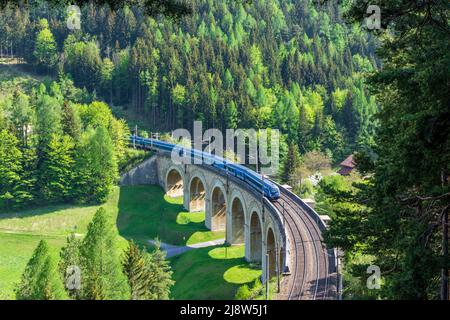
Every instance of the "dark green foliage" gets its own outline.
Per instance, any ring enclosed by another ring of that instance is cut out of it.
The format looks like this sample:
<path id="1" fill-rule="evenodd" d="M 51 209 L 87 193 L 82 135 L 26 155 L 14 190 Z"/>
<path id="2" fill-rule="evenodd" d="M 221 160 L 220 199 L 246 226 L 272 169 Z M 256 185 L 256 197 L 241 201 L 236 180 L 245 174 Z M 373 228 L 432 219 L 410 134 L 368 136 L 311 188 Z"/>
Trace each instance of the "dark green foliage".
<path id="1" fill-rule="evenodd" d="M 407 299 L 434 299 L 439 297 L 440 269 L 450 269 L 442 253 L 442 217 L 448 214 L 450 194 L 449 178 L 450 174 L 450 76 L 450 29 L 448 23 L 448 3 L 444 1 L 427 1 L 412 6 L 409 2 L 386 0 L 378 3 L 382 11 L 382 24 L 386 29 L 379 31 L 381 43 L 378 53 L 383 62 L 383 69 L 375 73 L 370 79 L 372 88 L 382 107 L 378 116 L 379 130 L 375 138 L 375 146 L 357 156 L 362 162 L 362 171 L 371 177 L 363 184 L 359 184 L 351 194 L 339 193 L 331 196 L 342 205 L 335 211 L 336 217 L 332 222 L 328 236 L 329 243 L 352 251 L 360 250 L 375 257 L 374 264 L 379 265 L 384 275 L 384 285 L 380 293 L 381 297 Z M 366 9 L 362 2 L 355 2 L 348 15 L 358 22 Z"/>
<path id="2" fill-rule="evenodd" d="M 142 2 L 134 0 L 96 0 L 95 3 L 100 6 L 105 5 L 109 6 L 111 9 L 116 10 L 128 6 L 139 4 L 143 6 L 144 10 L 147 15 L 155 15 L 162 14 L 166 16 L 171 16 L 176 18 L 191 12 L 191 7 L 184 2 L 176 0 L 146 0 Z M 92 2 L 85 0 L 73 0 L 69 1 L 63 0 L 45 0 L 50 6 L 58 8 L 65 8 L 69 5 L 75 4 L 82 7 L 92 4 Z M 8 5 L 17 6 L 24 6 L 23 2 L 19 0 L 0 0 L 0 8 L 4 8 Z"/>
<path id="3" fill-rule="evenodd" d="M 340 161 L 346 155 L 362 147 L 371 139 L 377 124 L 372 117 L 378 107 L 367 91 L 362 76 L 376 68 L 373 40 L 358 29 L 345 26 L 340 16 L 338 6 L 331 4 L 320 7 L 311 0 L 254 1 L 250 4 L 241 1 L 221 2 L 198 0 L 191 3 L 193 11 L 179 20 L 150 18 L 144 15 L 139 5 L 127 7 L 115 6 L 116 13 L 105 6 L 91 6 L 82 9 L 83 19 L 82 30 L 69 34 L 60 27 L 66 22 L 60 17 L 49 22 L 49 28 L 53 33 L 58 44 L 59 52 L 63 52 L 64 72 L 70 74 L 77 86 L 84 88 L 113 104 L 123 105 L 133 111 L 155 131 L 168 131 L 182 127 L 190 129 L 194 120 L 203 120 L 203 128 L 279 128 L 287 140 L 298 145 L 301 153 L 317 149 L 330 154 L 334 161 Z M 39 19 L 57 10 L 39 5 L 31 12 L 20 8 L 15 16 L 12 10 L 5 10 L 3 28 L 9 30 L 11 24 L 21 25 L 27 35 L 39 32 Z M 24 48 L 29 41 L 34 45 L 35 39 L 26 40 L 18 33 L 17 40 L 13 38 L 13 45 L 28 62 L 34 62 L 34 57 L 28 57 Z M 162 13 L 171 13 L 171 1 L 146 1 L 145 8 L 163 8 Z"/>
<path id="4" fill-rule="evenodd" d="M 81 136 L 81 120 L 78 114 L 72 104 L 71 104 L 66 101 L 63 105 L 62 114 L 62 121 L 61 119 L 63 131 L 75 141 L 79 141 Z"/>
<path id="5" fill-rule="evenodd" d="M 123 271 L 127 277 L 128 281 L 131 291 L 131 300 L 145 300 L 151 297 L 149 290 L 150 288 L 150 284 L 152 280 L 150 271 L 147 265 L 147 259 L 145 250 L 141 250 L 133 241 L 130 241 L 128 249 L 125 253 L 122 263 L 123 267 Z"/>
<path id="6" fill-rule="evenodd" d="M 289 145 L 288 153 L 285 159 L 283 166 L 282 180 L 285 182 L 289 182 L 290 179 L 295 170 L 300 164 L 300 158 L 297 145 L 293 144 Z"/>
<path id="7" fill-rule="evenodd" d="M 1 132 L 0 152 L 2 156 L 0 162 L 0 208 L 5 209 L 21 207 L 32 203 L 53 202 L 104 202 L 117 176 L 117 162 L 125 157 L 126 139 L 128 129 L 125 122 L 114 118 L 108 105 L 102 102 L 93 102 L 88 105 L 76 103 L 87 99 L 81 91 L 75 87 L 69 78 L 61 76 L 59 82 L 49 82 L 47 87 L 42 83 L 30 90 L 31 94 L 26 94 L 19 89 L 10 94 L 6 92 L 4 98 L 0 99 L 0 117 L 4 128 Z M 126 158 L 122 163 L 126 166 Z"/>
<path id="8" fill-rule="evenodd" d="M 80 247 L 80 252 L 82 269 L 82 291 L 81 295 L 82 299 L 95 300 L 108 300 L 129 299 L 130 295 L 130 289 L 125 276 L 122 271 L 122 267 L 118 250 L 117 245 L 118 234 L 110 216 L 109 217 L 104 208 L 100 208 L 96 213 L 91 223 L 89 224 L 87 233 Z"/>
<path id="9" fill-rule="evenodd" d="M 64 288 L 63 283 L 57 270 L 56 264 L 53 258 L 50 254 L 48 244 L 44 241 L 40 241 L 25 269 L 20 283 L 16 289 L 16 298 L 19 300 L 61 300 L 67 298 Z"/>

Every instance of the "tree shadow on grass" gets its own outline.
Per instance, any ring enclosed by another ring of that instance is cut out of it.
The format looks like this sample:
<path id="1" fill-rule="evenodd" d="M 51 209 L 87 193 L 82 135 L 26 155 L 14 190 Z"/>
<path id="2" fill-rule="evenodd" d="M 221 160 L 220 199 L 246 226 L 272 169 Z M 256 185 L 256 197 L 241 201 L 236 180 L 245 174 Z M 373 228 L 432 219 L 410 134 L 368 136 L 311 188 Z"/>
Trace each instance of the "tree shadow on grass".
<path id="1" fill-rule="evenodd" d="M 120 235 L 128 239 L 132 239 L 141 244 L 148 246 L 148 240 L 157 238 L 161 241 L 169 244 L 178 245 L 186 245 L 191 237 L 201 232 L 200 236 L 207 235 L 209 231 L 204 224 L 204 220 L 196 213 L 189 213 L 183 208 L 182 199 L 172 199 L 165 197 L 163 189 L 159 186 L 154 185 L 130 186 L 120 187 L 119 205 L 119 209 L 117 221 L 117 225 Z"/>
<path id="2" fill-rule="evenodd" d="M 195 300 L 200 299 L 213 300 L 233 299 L 237 290 L 240 285 L 253 282 L 255 278 L 259 276 L 260 271 L 255 269 L 250 268 L 248 264 L 243 257 L 243 253 L 230 252 L 229 256 L 223 256 L 226 246 L 217 246 L 192 250 L 181 255 L 170 258 L 171 265 L 174 272 L 173 278 L 176 282 L 171 294 L 172 299 L 182 299 Z M 230 272 L 234 273 L 239 271 L 243 274 L 239 277 L 230 277 Z M 246 280 L 244 273 L 253 273 L 248 275 Z"/>

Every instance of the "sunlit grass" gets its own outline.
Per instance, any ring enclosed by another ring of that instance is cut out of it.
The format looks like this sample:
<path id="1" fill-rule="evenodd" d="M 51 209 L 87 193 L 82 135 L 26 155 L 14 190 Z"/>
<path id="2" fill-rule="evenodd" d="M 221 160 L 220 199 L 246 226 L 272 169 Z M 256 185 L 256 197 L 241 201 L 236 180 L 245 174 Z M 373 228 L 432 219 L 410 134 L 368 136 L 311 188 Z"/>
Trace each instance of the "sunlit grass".
<path id="1" fill-rule="evenodd" d="M 213 248 L 205 248 L 193 250 L 176 257 L 170 259 L 174 271 L 174 277 L 176 284 L 172 291 L 171 297 L 174 299 L 233 299 L 237 290 L 241 284 L 252 283 L 257 278 L 261 276 L 261 270 L 246 263 L 244 257 L 244 245 L 227 247 L 223 246 L 217 246 Z"/>
<path id="2" fill-rule="evenodd" d="M 157 238 L 168 243 L 182 245 L 208 241 L 224 237 L 224 232 L 211 232 L 204 227 L 205 212 L 189 213 L 182 208 L 182 198 L 173 199 L 165 197 L 161 188 L 157 186 L 139 186 L 134 187 L 114 188 L 108 202 L 102 205 L 117 223 L 120 236 L 119 248 L 126 248 L 126 239 L 133 239 L 142 244 L 149 245 L 148 240 Z M 0 213 L 0 298 L 14 299 L 13 289 L 39 241 L 43 239 L 48 241 L 54 255 L 58 258 L 60 248 L 65 245 L 67 235 L 73 232 L 81 236 L 85 235 L 88 225 L 99 206 L 52 205 L 45 207 L 30 209 L 17 212 L 8 212 Z"/>
<path id="3" fill-rule="evenodd" d="M 157 186 L 135 186 L 133 187 L 122 187 L 119 204 L 118 227 L 123 237 L 136 239 L 140 242 L 157 238 L 163 242 L 175 245 L 183 245 L 209 241 L 219 239 L 224 237 L 224 232 L 211 232 L 205 226 L 205 212 L 191 213 L 187 212 L 183 207 L 183 197 L 173 198 L 166 196 L 161 188 Z"/>

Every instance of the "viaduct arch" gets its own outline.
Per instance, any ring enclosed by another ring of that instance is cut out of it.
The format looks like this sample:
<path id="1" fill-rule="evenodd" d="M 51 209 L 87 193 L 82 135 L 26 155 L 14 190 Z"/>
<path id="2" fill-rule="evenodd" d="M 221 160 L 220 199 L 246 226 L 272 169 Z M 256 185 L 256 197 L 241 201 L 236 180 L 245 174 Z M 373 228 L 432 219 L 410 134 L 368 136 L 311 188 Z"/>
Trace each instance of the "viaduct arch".
<path id="1" fill-rule="evenodd" d="M 160 151 L 124 177 L 122 183 L 127 179 L 131 179 L 130 174 L 146 176 L 145 183 L 152 184 L 159 184 L 169 197 L 176 197 L 183 196 L 183 206 L 190 212 L 205 211 L 205 226 L 212 231 L 224 230 L 226 237 L 226 242 L 232 245 L 239 244 L 244 244 L 246 261 L 261 264 L 263 278 L 265 282 L 266 268 L 266 255 L 268 259 L 269 271 L 270 278 L 276 275 L 276 262 L 279 262 L 279 273 L 290 266 L 290 244 L 279 213 L 267 199 L 263 200 L 260 194 L 235 177 L 229 176 L 213 167 L 205 165 L 177 165 L 173 164 L 169 153 Z M 141 178 L 137 176 L 137 183 L 144 183 Z"/>

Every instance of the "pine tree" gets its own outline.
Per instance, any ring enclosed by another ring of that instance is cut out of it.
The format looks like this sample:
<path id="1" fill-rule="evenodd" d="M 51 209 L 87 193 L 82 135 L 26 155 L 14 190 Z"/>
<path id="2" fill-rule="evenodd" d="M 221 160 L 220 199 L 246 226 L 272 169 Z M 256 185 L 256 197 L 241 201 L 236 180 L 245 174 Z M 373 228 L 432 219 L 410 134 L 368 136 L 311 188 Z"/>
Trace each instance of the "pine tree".
<path id="1" fill-rule="evenodd" d="M 225 119 L 226 129 L 236 129 L 239 121 L 238 118 L 238 111 L 236 105 L 234 101 L 230 101 L 225 109 Z"/>
<path id="2" fill-rule="evenodd" d="M 81 242 L 73 233 L 67 237 L 67 241 L 66 246 L 61 249 L 60 254 L 60 261 L 58 266 L 60 274 L 65 283 L 69 282 L 71 276 L 74 276 L 69 272 L 76 272 L 75 270 L 77 269 L 81 271 L 81 263 L 80 250 Z M 76 299 L 80 298 L 80 288 L 76 288 L 77 283 L 73 283 L 74 287 L 68 287 L 67 289 L 68 293 L 71 298 Z M 81 285 L 81 274 L 79 279 L 72 279 L 75 281 L 79 281 L 78 285 L 82 286 Z"/>
<path id="3" fill-rule="evenodd" d="M 2 130 L 0 133 L 0 206 L 9 209 L 11 204 L 15 206 L 31 201 L 33 197 L 31 192 L 33 183 L 24 173 L 24 159 L 22 151 L 18 147 L 19 142 L 15 136 L 11 134 L 6 130 Z"/>
<path id="4" fill-rule="evenodd" d="M 38 157 L 40 158 L 44 150 L 51 140 L 53 134 L 61 134 L 61 107 L 58 99 L 47 94 L 45 84 L 41 84 L 37 93 L 36 100 L 36 125 L 35 132 L 38 138 Z"/>
<path id="5" fill-rule="evenodd" d="M 131 300 L 143 300 L 147 299 L 151 297 L 150 291 L 151 278 L 151 274 L 149 269 L 147 265 L 148 263 L 147 254 L 144 250 L 140 250 L 138 246 L 132 241 L 130 241 L 128 249 L 123 259 L 122 263 L 124 272 L 128 279 L 128 283 L 130 287 L 131 291 Z"/>
<path id="6" fill-rule="evenodd" d="M 376 145 L 375 150 L 376 158 L 363 160 L 364 171 L 373 170 L 365 182 L 358 184 L 354 194 L 345 193 L 334 197 L 349 203 L 346 207 L 342 206 L 331 223 L 327 241 L 332 246 L 338 246 L 349 252 L 365 253 L 374 257 L 373 264 L 379 265 L 384 272 L 384 284 L 379 291 L 380 298 L 409 299 L 437 299 L 447 299 L 449 261 L 448 254 L 442 247 L 445 242 L 446 218 L 449 212 L 450 184 L 450 151 L 449 82 L 450 49 L 448 19 L 439 19 L 448 15 L 448 3 L 429 1 L 427 5 L 411 7 L 409 3 L 394 1 L 382 1 L 384 16 L 381 20 L 379 55 L 384 66 L 370 78 L 372 89 L 378 93 L 377 99 L 381 106 L 377 119 L 380 125 L 375 139 Z M 362 14 L 368 8 L 361 2 L 352 2 L 347 15 L 359 23 Z M 362 101 L 362 92 L 356 92 L 355 100 Z M 356 276 L 358 270 L 351 270 Z"/>
<path id="7" fill-rule="evenodd" d="M 151 280 L 149 286 L 149 292 L 151 300 L 165 300 L 169 299 L 170 289 L 173 285 L 175 283 L 172 279 L 172 273 L 171 268 L 168 261 L 166 260 L 166 256 L 165 252 L 160 249 L 160 243 L 157 241 L 155 250 L 151 254 L 147 259 L 148 259 L 147 263 L 150 274 Z"/>
<path id="8" fill-rule="evenodd" d="M 72 138 L 75 143 L 79 142 L 81 134 L 81 120 L 76 110 L 72 104 L 66 101 L 63 105 L 62 110 L 62 117 L 61 121 L 62 127 L 63 132 Z"/>
<path id="9" fill-rule="evenodd" d="M 291 176 L 300 163 L 300 158 L 298 150 L 298 146 L 295 144 L 291 143 L 288 150 L 288 154 L 283 165 L 282 180 L 287 183 L 290 180 Z"/>
<path id="10" fill-rule="evenodd" d="M 11 118 L 14 128 L 17 137 L 24 147 L 28 145 L 28 137 L 29 129 L 33 116 L 34 111 L 29 102 L 29 97 L 25 94 L 21 92 L 16 92 L 14 95 L 13 104 L 12 102 Z"/>
<path id="11" fill-rule="evenodd" d="M 23 273 L 21 281 L 16 289 L 16 298 L 19 300 L 59 300 L 67 298 L 62 281 L 57 270 L 56 264 L 50 254 L 48 244 L 43 240 L 41 240 L 34 252 Z"/>
<path id="12" fill-rule="evenodd" d="M 71 195 L 73 176 L 74 164 L 73 153 L 74 145 L 70 137 L 53 135 L 48 145 L 45 149 L 42 156 L 39 174 L 40 177 L 39 182 L 44 199 L 51 201 L 63 200 L 67 200 Z"/>
<path id="13" fill-rule="evenodd" d="M 130 295 L 130 289 L 126 277 L 123 272 L 118 250 L 117 245 L 118 238 L 117 231 L 114 226 L 111 218 L 107 213 L 104 208 L 100 208 L 95 214 L 92 221 L 88 226 L 87 234 L 83 240 L 80 250 L 82 268 L 82 291 L 81 295 L 83 299 L 94 300 L 106 300 L 129 299 Z"/>

